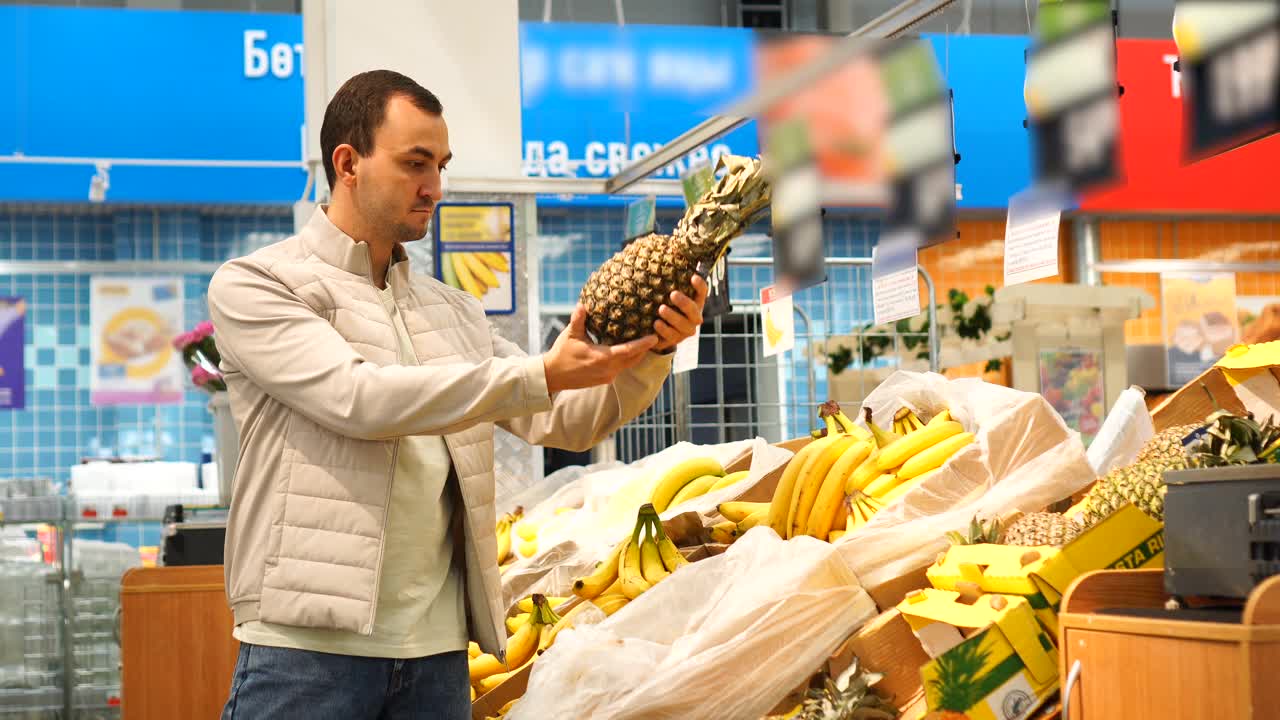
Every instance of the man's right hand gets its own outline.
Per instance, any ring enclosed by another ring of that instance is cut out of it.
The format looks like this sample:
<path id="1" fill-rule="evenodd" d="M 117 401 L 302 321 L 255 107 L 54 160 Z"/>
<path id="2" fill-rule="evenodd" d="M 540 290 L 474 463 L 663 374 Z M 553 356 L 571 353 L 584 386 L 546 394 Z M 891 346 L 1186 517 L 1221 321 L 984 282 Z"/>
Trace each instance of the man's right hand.
<path id="1" fill-rule="evenodd" d="M 592 343 L 585 329 L 586 312 L 582 305 L 577 305 L 572 313 L 569 325 L 559 336 L 550 350 L 542 356 L 548 391 L 552 394 L 565 390 L 609 384 L 623 371 L 637 365 L 658 342 L 657 335 L 650 335 L 618 345 L 608 346 Z"/>

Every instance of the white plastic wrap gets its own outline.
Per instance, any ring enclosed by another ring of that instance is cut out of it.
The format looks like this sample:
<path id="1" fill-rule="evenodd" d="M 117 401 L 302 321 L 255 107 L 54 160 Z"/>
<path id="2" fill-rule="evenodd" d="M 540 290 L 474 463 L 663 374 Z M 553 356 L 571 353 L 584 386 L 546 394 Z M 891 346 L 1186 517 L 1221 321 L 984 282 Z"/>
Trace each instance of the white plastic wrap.
<path id="1" fill-rule="evenodd" d="M 1154 425 L 1146 404 L 1144 390 L 1135 386 L 1123 391 L 1108 415 L 1088 449 L 1088 458 L 1095 475 L 1099 477 L 1106 475 L 1111 470 L 1131 463 L 1136 457 L 1142 446 L 1155 435 Z"/>
<path id="2" fill-rule="evenodd" d="M 683 567 L 602 623 L 564 631 L 532 670 L 526 692 L 507 715 L 512 720 L 542 720 L 546 718 L 608 718 L 612 720 L 678 718 L 760 718 L 810 674 L 850 635 L 877 613 L 874 603 L 830 545 L 807 537 L 784 542 L 767 527 L 750 530 L 724 553 Z"/>
<path id="3" fill-rule="evenodd" d="M 663 513 L 663 520 L 693 510 L 713 510 L 716 504 L 738 497 L 790 456 L 790 452 L 772 447 L 761 438 L 753 440 L 701 446 L 683 442 L 628 465 L 611 465 L 582 474 L 533 507 L 525 506 L 526 517 L 536 520 L 552 515 L 556 508 L 581 503 L 581 509 L 551 531 L 538 534 L 538 553 L 517 561 L 503 573 L 504 598 L 508 604 L 535 592 L 560 597 L 568 593 L 574 580 L 589 572 L 612 547 L 633 529 L 639 507 L 650 499 L 653 485 L 662 472 L 681 461 L 694 457 L 710 456 L 727 466 L 750 450 L 754 452 L 750 476 L 728 487 Z"/>
<path id="4" fill-rule="evenodd" d="M 840 539 L 836 546 L 865 587 L 874 587 L 931 563 L 946 546 L 945 532 L 965 529 L 974 516 L 991 517 L 1015 510 L 1034 512 L 1070 496 L 1094 480 L 1094 475 L 1078 433 L 1070 429 L 1042 396 L 981 382 L 977 379 L 949 380 L 935 373 L 898 372 L 891 376 L 867 397 L 863 405 L 871 407 L 877 424 L 889 427 L 894 412 L 904 404 L 926 417 L 946 409 L 970 431 L 975 431 L 976 441 L 958 452 L 943 468 L 881 512 L 859 530 Z"/>

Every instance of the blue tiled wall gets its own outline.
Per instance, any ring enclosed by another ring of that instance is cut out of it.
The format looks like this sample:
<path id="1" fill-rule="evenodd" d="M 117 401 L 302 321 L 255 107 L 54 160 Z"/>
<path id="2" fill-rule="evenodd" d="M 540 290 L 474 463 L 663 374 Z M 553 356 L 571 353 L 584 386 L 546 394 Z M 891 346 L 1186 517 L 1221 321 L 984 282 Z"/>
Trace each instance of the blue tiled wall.
<path id="1" fill-rule="evenodd" d="M 28 300 L 29 312 L 25 329 L 26 409 L 0 412 L 0 477 L 45 476 L 65 481 L 71 466 L 86 456 L 154 454 L 158 448 L 163 459 L 198 462 L 212 446 L 212 427 L 205 393 L 191 390 L 179 405 L 94 407 L 89 400 L 89 273 L 0 273 L 0 294 L 22 296 Z M 0 208 L 0 261 L 146 261 L 150 260 L 221 261 L 286 237 L 293 227 L 289 209 L 244 211 L 216 210 L 61 208 L 46 211 L 23 208 Z M 185 297 L 184 324 L 189 327 L 207 317 L 206 292 L 209 275 L 189 274 L 183 276 Z"/>
<path id="2" fill-rule="evenodd" d="M 538 247 L 540 255 L 541 301 L 545 307 L 569 307 L 577 301 L 579 291 L 591 272 L 620 248 L 624 232 L 625 208 L 603 208 L 543 209 L 539 211 Z M 847 333 L 873 318 L 869 267 L 829 266 L 827 283 L 797 293 L 794 300 L 813 322 L 810 337 Z M 826 256 L 869 258 L 879 233 L 879 221 L 864 214 L 831 211 L 823 218 Z M 735 267 L 730 272 L 730 295 L 735 304 L 759 302 L 759 289 L 772 283 L 772 268 Z M 770 257 L 767 225 L 755 227 L 734 244 L 732 257 Z M 789 354 L 792 367 L 787 388 L 790 398 L 808 397 L 808 360 L 796 351 Z M 657 218 L 658 232 L 670 232 L 679 220 L 679 213 L 659 210 Z M 815 395 L 820 398 L 826 395 L 826 375 L 821 357 L 814 373 L 816 380 Z M 791 430 L 794 436 L 808 431 L 799 419 Z M 797 324 L 798 336 L 805 331 Z"/>

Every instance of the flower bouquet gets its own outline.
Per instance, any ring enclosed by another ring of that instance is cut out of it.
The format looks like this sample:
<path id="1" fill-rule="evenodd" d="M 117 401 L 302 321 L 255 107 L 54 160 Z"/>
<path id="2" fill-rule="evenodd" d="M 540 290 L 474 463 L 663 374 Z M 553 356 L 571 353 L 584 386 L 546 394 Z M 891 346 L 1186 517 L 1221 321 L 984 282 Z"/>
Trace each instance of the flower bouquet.
<path id="1" fill-rule="evenodd" d="M 219 367 L 220 357 L 214 337 L 214 328 L 210 321 L 201 321 L 190 331 L 180 334 L 173 341 L 174 347 L 182 353 L 184 364 L 189 368 L 192 381 L 196 386 L 210 393 L 225 392 L 227 388 Z"/>

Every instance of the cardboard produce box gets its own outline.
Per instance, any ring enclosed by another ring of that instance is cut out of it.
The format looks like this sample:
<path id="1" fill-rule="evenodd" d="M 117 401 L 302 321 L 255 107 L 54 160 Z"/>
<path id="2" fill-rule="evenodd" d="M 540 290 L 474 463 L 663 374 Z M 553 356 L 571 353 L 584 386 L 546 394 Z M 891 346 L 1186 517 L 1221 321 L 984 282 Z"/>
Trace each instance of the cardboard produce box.
<path id="1" fill-rule="evenodd" d="M 1058 655 L 1052 640 L 1042 628 L 1026 598 L 993 594 L 976 596 L 947 590 L 925 589 L 905 599 L 898 608 L 930 659 L 919 670 L 929 710 L 963 712 L 972 720 L 1020 720 L 1031 716 L 1058 688 Z"/>
<path id="2" fill-rule="evenodd" d="M 1261 421 L 1274 414 L 1280 419 L 1280 341 L 1250 345 L 1236 345 L 1229 349 L 1222 359 L 1194 380 L 1164 399 L 1151 413 L 1156 432 L 1178 425 L 1204 422 L 1207 417 L 1219 408 L 1240 415 L 1251 412 Z"/>
<path id="3" fill-rule="evenodd" d="M 941 563 L 930 566 L 927 571 L 928 582 L 935 588 L 954 591 L 964 582 L 972 583 L 985 592 L 1019 596 L 1027 600 L 1040 622 L 1053 637 L 1057 637 L 1060 603 L 1070 584 L 1081 575 L 1094 570 L 1163 567 L 1163 526 L 1132 504 L 1127 504 L 1122 508 L 1063 547 L 1044 547 L 1032 548 L 987 544 L 954 546 L 947 551 Z"/>

